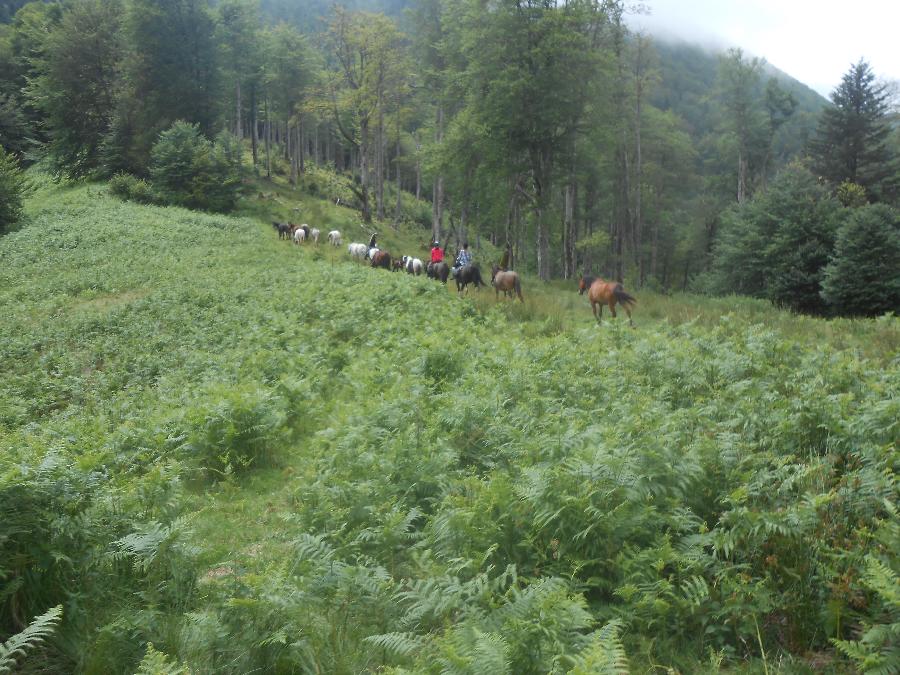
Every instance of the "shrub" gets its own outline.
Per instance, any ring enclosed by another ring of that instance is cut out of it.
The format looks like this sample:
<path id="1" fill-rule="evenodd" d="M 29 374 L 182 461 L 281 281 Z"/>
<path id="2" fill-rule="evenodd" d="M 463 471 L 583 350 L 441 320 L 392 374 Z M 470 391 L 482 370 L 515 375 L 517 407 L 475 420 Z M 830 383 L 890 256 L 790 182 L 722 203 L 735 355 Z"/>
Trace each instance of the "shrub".
<path id="1" fill-rule="evenodd" d="M 0 232 L 15 222 L 21 217 L 23 209 L 23 200 L 29 188 L 29 184 L 15 158 L 0 147 Z"/>
<path id="2" fill-rule="evenodd" d="M 109 189 L 112 194 L 124 200 L 145 204 L 151 204 L 154 200 L 153 190 L 150 183 L 144 180 L 123 172 L 114 175 L 109 181 Z"/>
<path id="3" fill-rule="evenodd" d="M 223 212 L 231 210 L 235 204 L 240 183 L 240 153 L 235 142 L 225 133 L 219 135 L 215 144 L 203 137 L 197 125 L 179 121 L 160 135 L 151 152 L 151 177 L 158 196 L 163 202 L 174 205 Z"/>
<path id="4" fill-rule="evenodd" d="M 191 461 L 206 473 L 226 475 L 242 471 L 253 465 L 269 464 L 274 456 L 274 450 L 285 438 L 287 431 L 287 418 L 283 401 L 254 386 L 225 387 L 212 387 L 207 393 L 206 402 L 193 407 L 186 413 L 187 439 L 185 447 L 191 455 Z"/>
<path id="5" fill-rule="evenodd" d="M 822 277 L 833 247 L 835 232 L 842 213 L 841 206 L 805 167 L 794 163 L 781 171 L 767 191 L 725 213 L 721 232 L 715 248 L 712 275 L 712 290 L 725 294 L 730 293 L 746 294 L 767 299 L 800 312 L 823 313 L 827 308 L 820 295 Z"/>
<path id="6" fill-rule="evenodd" d="M 900 272 L 896 263 L 900 258 L 900 213 L 883 204 L 877 204 L 856 209 L 838 232 L 834 255 L 825 270 L 822 286 L 822 296 L 838 313 L 846 315 L 876 315 L 897 309 L 900 305 Z"/>

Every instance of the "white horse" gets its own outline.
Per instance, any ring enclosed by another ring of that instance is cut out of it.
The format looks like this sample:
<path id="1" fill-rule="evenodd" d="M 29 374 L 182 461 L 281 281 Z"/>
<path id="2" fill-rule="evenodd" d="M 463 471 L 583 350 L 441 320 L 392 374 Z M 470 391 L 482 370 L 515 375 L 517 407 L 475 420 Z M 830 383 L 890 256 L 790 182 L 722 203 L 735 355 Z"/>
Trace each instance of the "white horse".
<path id="1" fill-rule="evenodd" d="M 362 261 L 366 258 L 367 252 L 367 245 L 362 243 L 350 243 L 348 246 L 348 252 L 351 257 L 352 258 L 358 261 Z"/>
<path id="2" fill-rule="evenodd" d="M 417 258 L 405 257 L 406 259 L 405 264 L 406 270 L 409 274 L 413 274 L 417 276 L 422 274 L 424 270 L 424 265 L 422 261 Z"/>
<path id="3" fill-rule="evenodd" d="M 320 234 L 320 230 L 316 228 L 312 228 L 310 231 L 309 236 L 313 243 L 318 244 Z"/>
<path id="4" fill-rule="evenodd" d="M 329 243 L 333 246 L 337 247 L 341 245 L 341 234 L 339 230 L 333 230 L 328 233 L 327 238 Z"/>
<path id="5" fill-rule="evenodd" d="M 299 244 L 304 242 L 306 238 L 306 233 L 305 231 L 301 226 L 294 231 L 293 238 L 294 244 Z"/>

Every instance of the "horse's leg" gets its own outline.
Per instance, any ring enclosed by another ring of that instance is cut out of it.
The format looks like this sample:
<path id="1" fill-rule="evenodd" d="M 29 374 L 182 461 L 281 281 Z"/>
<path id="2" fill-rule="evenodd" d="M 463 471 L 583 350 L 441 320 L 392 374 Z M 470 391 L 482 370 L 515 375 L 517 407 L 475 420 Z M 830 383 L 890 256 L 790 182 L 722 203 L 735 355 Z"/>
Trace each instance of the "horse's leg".
<path id="1" fill-rule="evenodd" d="M 598 323 L 601 323 L 602 317 L 602 305 L 601 305 L 593 300 L 591 300 L 591 305 L 593 314 Z M 599 308 L 599 316 L 598 313 L 598 306 Z"/>
<path id="2" fill-rule="evenodd" d="M 616 301 L 614 297 L 611 297 L 608 302 L 609 307 L 613 318 L 615 319 L 617 317 L 615 309 L 615 305 Z"/>
<path id="3" fill-rule="evenodd" d="M 622 305 L 625 310 L 629 320 L 629 325 L 634 328 L 634 325 L 630 309 L 628 305 L 622 304 L 624 305 Z"/>

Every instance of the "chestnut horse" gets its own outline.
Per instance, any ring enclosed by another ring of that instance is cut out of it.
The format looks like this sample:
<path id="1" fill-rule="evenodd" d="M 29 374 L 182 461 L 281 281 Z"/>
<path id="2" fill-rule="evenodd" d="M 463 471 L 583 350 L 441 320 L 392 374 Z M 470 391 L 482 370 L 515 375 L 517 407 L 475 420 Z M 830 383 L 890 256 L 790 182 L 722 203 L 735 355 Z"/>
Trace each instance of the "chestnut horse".
<path id="1" fill-rule="evenodd" d="M 374 268 L 380 267 L 392 271 L 392 260 L 390 254 L 386 251 L 380 250 L 376 250 L 372 256 L 371 266 Z"/>
<path id="2" fill-rule="evenodd" d="M 616 318 L 615 306 L 617 302 L 622 305 L 628 316 L 630 325 L 634 326 L 631 314 L 631 307 L 636 303 L 636 299 L 625 291 L 623 285 L 617 282 L 607 282 L 602 279 L 584 275 L 579 282 L 579 294 L 584 294 L 587 290 L 593 313 L 598 322 L 601 322 L 603 304 L 607 304 L 613 317 Z"/>
<path id="3" fill-rule="evenodd" d="M 495 289 L 495 296 L 499 298 L 499 291 L 503 290 L 505 294 L 510 291 L 514 291 L 520 301 L 524 302 L 521 290 L 521 285 L 520 278 L 517 272 L 513 271 L 502 270 L 498 265 L 493 264 L 491 282 Z"/>

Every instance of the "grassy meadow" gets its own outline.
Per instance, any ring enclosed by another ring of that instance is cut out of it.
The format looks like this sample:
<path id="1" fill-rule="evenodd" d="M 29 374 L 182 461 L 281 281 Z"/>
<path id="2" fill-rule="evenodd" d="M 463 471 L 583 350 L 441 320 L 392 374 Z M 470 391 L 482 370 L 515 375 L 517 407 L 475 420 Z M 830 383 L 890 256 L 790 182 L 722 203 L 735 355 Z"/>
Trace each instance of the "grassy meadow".
<path id="1" fill-rule="evenodd" d="M 758 301 L 635 292 L 635 329 L 620 318 L 597 327 L 573 283 L 524 281 L 525 304 L 497 301 L 491 288 L 464 297 L 428 279 L 373 270 L 348 261 L 345 244 L 366 239 L 353 211 L 273 183 L 259 183 L 232 217 L 118 202 L 100 186 L 46 184 L 30 198 L 25 225 L 0 240 L 0 643 L 58 604 L 63 616 L 53 633 L 19 657 L 16 668 L 31 673 L 548 673 L 845 672 L 892 663 L 900 621 L 896 590 L 900 545 L 896 478 L 900 408 L 900 319 L 824 321 L 791 315 Z M 274 217 L 345 232 L 342 248 L 295 246 L 279 240 L 268 222 Z M 388 251 L 424 255 L 429 232 L 408 224 L 378 230 Z"/>

